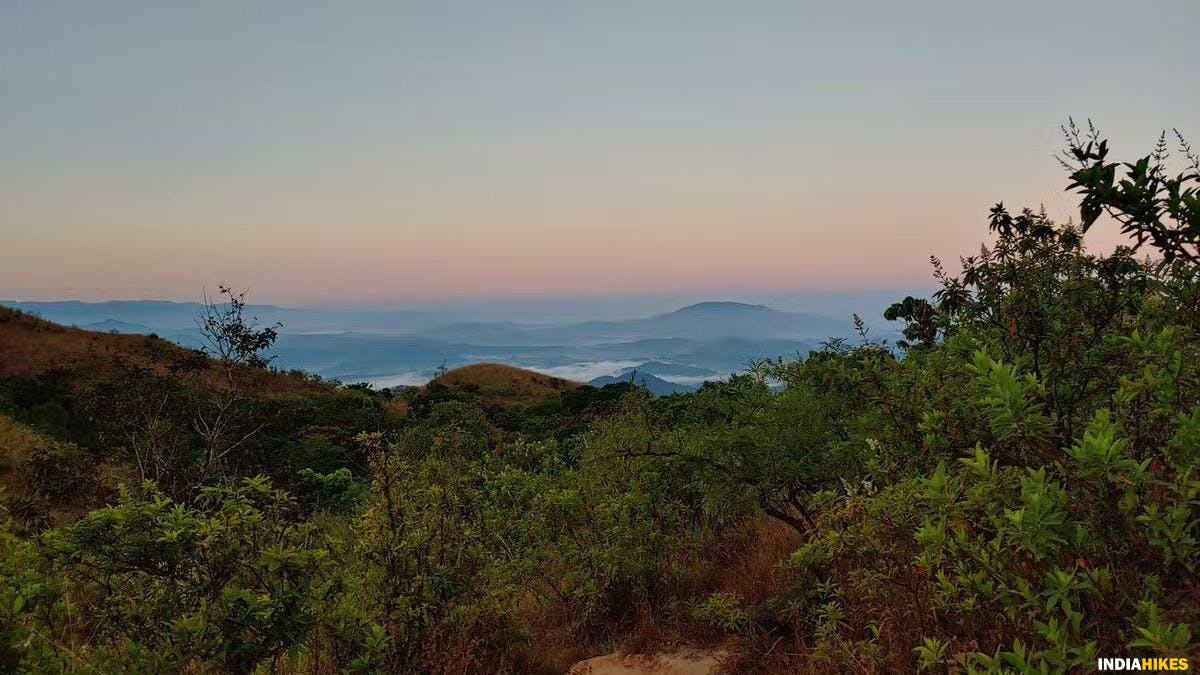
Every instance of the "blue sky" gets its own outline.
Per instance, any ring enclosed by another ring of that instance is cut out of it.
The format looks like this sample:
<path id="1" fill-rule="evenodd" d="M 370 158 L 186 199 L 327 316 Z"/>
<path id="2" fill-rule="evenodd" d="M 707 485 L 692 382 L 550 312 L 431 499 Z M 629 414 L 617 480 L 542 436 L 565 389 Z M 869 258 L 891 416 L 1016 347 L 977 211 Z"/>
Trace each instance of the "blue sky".
<path id="1" fill-rule="evenodd" d="M 373 302 L 490 296 L 643 294 L 732 295 L 804 290 L 912 286 L 927 278 L 927 256 L 969 253 L 984 238 L 986 209 L 994 202 L 1047 207 L 1064 220 L 1073 210 L 1053 154 L 1061 145 L 1057 127 L 1070 115 L 1094 118 L 1123 155 L 1147 152 L 1163 127 L 1200 136 L 1200 96 L 1195 41 L 1200 2 L 656 2 L 304 3 L 24 2 L 0 1 L 0 257 L 0 297 L 24 299 L 194 298 L 219 281 L 253 289 L 256 299 L 281 302 Z"/>

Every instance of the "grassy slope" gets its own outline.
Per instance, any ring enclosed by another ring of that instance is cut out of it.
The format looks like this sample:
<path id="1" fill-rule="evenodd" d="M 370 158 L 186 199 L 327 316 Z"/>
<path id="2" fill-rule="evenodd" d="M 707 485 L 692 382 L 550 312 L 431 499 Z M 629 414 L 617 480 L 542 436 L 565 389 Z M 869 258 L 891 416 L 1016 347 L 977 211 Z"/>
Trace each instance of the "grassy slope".
<path id="1" fill-rule="evenodd" d="M 0 377 L 27 376 L 57 369 L 68 369 L 83 378 L 108 374 L 120 363 L 148 368 L 160 374 L 166 373 L 173 362 L 186 358 L 194 352 L 164 340 L 144 335 L 96 332 L 60 325 L 0 306 Z M 259 382 L 261 393 L 299 393 L 317 391 L 330 386 L 281 373 L 270 373 Z"/>
<path id="2" fill-rule="evenodd" d="M 24 474 L 20 469 L 21 464 L 39 447 L 54 444 L 53 440 L 0 413 L 0 487 L 5 488 L 5 496 L 23 494 L 25 490 Z"/>
<path id="3" fill-rule="evenodd" d="M 71 369 L 81 375 L 90 374 L 101 375 L 110 373 L 116 364 L 123 363 L 145 367 L 161 374 L 167 372 L 172 362 L 187 357 L 189 350 L 167 341 L 144 335 L 97 332 L 59 325 L 27 314 L 0 307 L 0 377 L 36 375 L 53 369 Z M 442 375 L 438 382 L 450 387 L 476 387 L 481 398 L 487 405 L 506 405 L 539 402 L 579 386 L 579 383 L 504 364 L 480 363 L 457 368 Z M 271 373 L 260 383 L 265 393 L 302 393 L 320 390 L 329 386 L 282 373 Z"/>
<path id="4" fill-rule="evenodd" d="M 40 453 L 51 453 L 54 462 L 64 454 L 65 445 L 60 441 L 39 432 L 5 415 L 0 414 L 0 504 L 9 510 L 26 508 L 46 515 L 49 525 L 73 521 L 110 498 L 120 483 L 133 481 L 137 478 L 125 468 L 111 462 L 96 460 L 89 461 L 86 480 L 80 480 L 76 488 L 50 498 L 37 492 L 36 488 L 30 484 L 27 463 Z"/>
<path id="5" fill-rule="evenodd" d="M 66 371 L 72 386 L 81 388 L 96 380 L 115 373 L 121 365 L 132 365 L 166 375 L 174 362 L 196 357 L 193 351 L 151 336 L 97 332 L 59 325 L 28 314 L 0 307 L 0 378 L 38 375 L 53 370 Z M 453 388 L 462 387 L 476 390 L 484 406 L 535 405 L 577 387 L 579 383 L 503 364 L 483 363 L 463 367 L 445 373 L 438 382 Z M 12 505 L 14 499 L 36 498 L 25 484 L 25 463 L 36 448 L 58 449 L 61 442 L 6 416 L 0 416 L 0 487 L 5 487 L 5 501 Z M 285 397 L 331 390 L 333 386 L 283 373 L 269 373 L 257 381 L 258 393 Z M 404 414 L 405 403 L 399 399 L 382 403 L 395 413 Z M 54 520 L 75 510 L 73 505 L 65 504 Z M 217 375 L 212 370 L 200 373 L 200 381 Z M 95 467 L 107 475 L 115 467 Z M 104 481 L 106 489 L 116 484 L 116 476 L 113 482 Z"/>
<path id="6" fill-rule="evenodd" d="M 62 371 L 72 389 L 82 390 L 94 382 L 116 373 L 121 366 L 134 366 L 170 377 L 172 364 L 189 359 L 203 361 L 194 351 L 154 337 L 89 331 L 60 325 L 20 312 L 0 307 L 0 378 L 34 376 L 51 371 Z M 50 465 L 58 463 L 60 457 L 77 455 L 81 452 L 69 444 L 32 428 L 8 416 L 0 414 L 0 501 L 10 509 L 24 508 L 47 514 L 52 524 L 70 520 L 108 500 L 119 483 L 138 480 L 131 469 L 118 463 L 89 458 L 88 479 L 49 499 L 29 483 L 30 461 L 39 457 Z M 333 385 L 282 373 L 270 372 L 253 379 L 256 394 L 283 399 L 332 391 Z M 196 382 L 202 386 L 220 377 L 215 368 L 198 372 Z"/>
<path id="7" fill-rule="evenodd" d="M 535 403 L 557 396 L 561 393 L 579 387 L 579 383 L 508 365 L 495 363 L 480 363 L 466 366 L 445 372 L 437 381 L 447 387 L 476 387 L 483 403 L 490 406 Z"/>

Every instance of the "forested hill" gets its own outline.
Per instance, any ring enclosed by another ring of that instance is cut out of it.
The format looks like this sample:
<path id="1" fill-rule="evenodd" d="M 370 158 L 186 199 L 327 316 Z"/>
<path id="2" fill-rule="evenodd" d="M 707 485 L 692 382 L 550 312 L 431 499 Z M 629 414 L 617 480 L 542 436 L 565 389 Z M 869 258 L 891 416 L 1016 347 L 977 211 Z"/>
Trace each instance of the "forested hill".
<path id="1" fill-rule="evenodd" d="M 1092 671 L 1100 657 L 1195 658 L 1200 625 L 1196 572 L 1200 557 L 1200 162 L 1185 145 L 1177 167 L 1160 151 L 1129 164 L 1114 163 L 1100 139 L 1068 126 L 1069 188 L 1080 196 L 1080 224 L 1060 225 L 1042 213 L 994 207 L 979 233 L 985 244 L 953 270 L 934 260 L 936 294 L 898 299 L 884 314 L 902 326 L 903 340 L 882 344 L 858 320 L 858 336 L 829 340 L 795 360 L 764 361 L 696 391 L 657 397 L 627 381 L 597 388 L 493 364 L 442 373 L 425 387 L 378 391 L 270 369 L 277 326 L 257 323 L 234 291 L 198 311 L 205 350 L 187 350 L 151 337 L 91 333 L 0 310 L 0 672 L 309 673 L 563 673 L 576 661 L 619 648 L 642 652 L 698 650 L 729 673 L 1047 673 Z M 1130 239 L 1112 252 L 1087 251 L 1084 238 L 1101 217 L 1114 219 Z"/>

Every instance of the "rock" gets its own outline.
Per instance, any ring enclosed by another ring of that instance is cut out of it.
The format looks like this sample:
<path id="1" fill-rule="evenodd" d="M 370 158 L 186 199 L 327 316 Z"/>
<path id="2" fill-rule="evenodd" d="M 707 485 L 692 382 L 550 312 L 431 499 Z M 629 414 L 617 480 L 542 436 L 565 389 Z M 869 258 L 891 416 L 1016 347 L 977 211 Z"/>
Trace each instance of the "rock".
<path id="1" fill-rule="evenodd" d="M 756 632 L 766 635 L 776 637 L 787 635 L 790 631 L 790 626 L 781 620 L 775 612 L 769 609 L 764 603 L 757 608 L 751 622 L 753 627 Z"/>
<path id="2" fill-rule="evenodd" d="M 629 654 L 621 652 L 600 656 L 576 663 L 569 671 L 569 675 L 714 675 L 719 671 L 721 652 L 683 649 L 674 652 L 651 654 Z"/>

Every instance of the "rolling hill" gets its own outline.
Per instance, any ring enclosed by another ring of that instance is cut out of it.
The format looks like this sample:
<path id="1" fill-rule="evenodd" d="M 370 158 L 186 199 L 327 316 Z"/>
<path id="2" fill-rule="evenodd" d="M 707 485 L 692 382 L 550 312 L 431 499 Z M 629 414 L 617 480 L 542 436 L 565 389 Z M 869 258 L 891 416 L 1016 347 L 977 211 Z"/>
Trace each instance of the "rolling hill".
<path id="1" fill-rule="evenodd" d="M 158 374 L 167 374 L 179 361 L 196 358 L 196 352 L 166 340 L 146 335 L 91 331 L 57 324 L 20 311 L 0 307 L 0 377 L 31 376 L 53 371 L 69 372 L 72 380 L 81 381 L 110 374 L 119 367 L 136 366 Z M 257 381 L 261 392 L 307 392 L 328 389 L 328 385 L 271 371 Z"/>
<path id="2" fill-rule="evenodd" d="M 491 406 L 536 403 L 578 387 L 579 383 L 504 364 L 494 363 L 481 363 L 461 367 L 448 371 L 437 378 L 434 382 L 449 387 L 470 388 L 476 391 L 485 405 Z"/>

